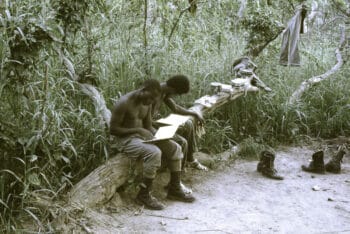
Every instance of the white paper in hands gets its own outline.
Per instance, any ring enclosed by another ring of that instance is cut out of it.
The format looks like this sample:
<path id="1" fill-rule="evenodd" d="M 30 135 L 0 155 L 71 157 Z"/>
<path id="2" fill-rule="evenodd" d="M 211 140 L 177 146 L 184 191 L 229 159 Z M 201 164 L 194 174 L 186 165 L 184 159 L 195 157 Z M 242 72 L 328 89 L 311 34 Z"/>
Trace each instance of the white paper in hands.
<path id="1" fill-rule="evenodd" d="M 156 121 L 158 123 L 164 124 L 168 125 L 179 126 L 183 124 L 190 119 L 190 116 L 181 115 L 175 114 L 170 114 L 168 117 L 164 118 L 162 118 Z"/>
<path id="2" fill-rule="evenodd" d="M 159 128 L 154 136 L 154 138 L 149 140 L 144 141 L 144 143 L 152 143 L 173 138 L 178 128 L 178 125 L 169 125 L 171 126 L 167 126 L 161 127 Z"/>

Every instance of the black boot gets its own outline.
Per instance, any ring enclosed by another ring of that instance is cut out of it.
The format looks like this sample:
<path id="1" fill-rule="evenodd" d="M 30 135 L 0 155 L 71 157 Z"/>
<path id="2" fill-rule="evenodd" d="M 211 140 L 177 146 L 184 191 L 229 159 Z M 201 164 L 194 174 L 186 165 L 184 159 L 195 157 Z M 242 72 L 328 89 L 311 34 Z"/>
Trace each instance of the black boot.
<path id="1" fill-rule="evenodd" d="M 323 174 L 325 173 L 324 156 L 324 152 L 322 151 L 316 151 L 312 156 L 312 160 L 309 165 L 309 166 L 302 165 L 301 169 L 307 172 L 311 172 L 316 173 Z"/>
<path id="2" fill-rule="evenodd" d="M 193 202 L 195 199 L 191 193 L 186 193 L 181 185 L 181 172 L 179 171 L 177 172 L 171 172 L 171 176 L 169 184 L 168 192 L 167 197 L 168 199 L 186 202 Z"/>
<path id="3" fill-rule="evenodd" d="M 136 198 L 137 202 L 149 209 L 154 210 L 161 210 L 165 208 L 165 206 L 154 197 L 152 196 L 150 192 L 152 185 L 153 179 L 145 178 L 144 178 L 142 183 L 140 185 L 140 190 Z"/>
<path id="4" fill-rule="evenodd" d="M 341 169 L 341 164 L 343 157 L 344 156 L 346 152 L 341 148 L 340 148 L 336 155 L 335 154 L 332 158 L 325 166 L 326 171 L 333 173 L 340 173 Z"/>
<path id="5" fill-rule="evenodd" d="M 181 182 L 180 185 L 181 186 L 183 191 L 188 194 L 191 194 L 192 193 L 192 189 L 187 187 Z M 164 189 L 168 190 L 170 186 L 170 181 L 168 184 L 164 186 Z"/>
<path id="6" fill-rule="evenodd" d="M 278 174 L 277 170 L 274 168 L 274 164 L 275 156 L 272 152 L 268 151 L 262 151 L 261 153 L 260 162 L 259 162 L 257 167 L 257 171 L 262 173 L 265 176 L 269 178 L 279 180 L 283 180 L 284 178 Z"/>
<path id="7" fill-rule="evenodd" d="M 260 172 L 269 165 L 269 158 L 268 154 L 270 154 L 270 152 L 268 151 L 262 151 L 260 155 L 260 160 L 257 166 L 257 171 Z"/>

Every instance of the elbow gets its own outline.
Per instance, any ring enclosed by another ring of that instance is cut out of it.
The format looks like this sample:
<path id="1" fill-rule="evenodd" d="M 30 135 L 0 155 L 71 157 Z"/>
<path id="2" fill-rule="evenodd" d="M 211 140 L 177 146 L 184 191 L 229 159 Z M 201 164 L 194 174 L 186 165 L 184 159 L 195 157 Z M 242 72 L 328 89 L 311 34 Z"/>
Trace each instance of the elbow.
<path id="1" fill-rule="evenodd" d="M 116 136 L 118 136 L 118 131 L 115 129 L 111 127 L 110 130 L 110 134 Z"/>
<path id="2" fill-rule="evenodd" d="M 177 107 L 173 108 L 172 112 L 173 110 L 173 113 L 177 114 L 181 114 L 181 109 Z"/>

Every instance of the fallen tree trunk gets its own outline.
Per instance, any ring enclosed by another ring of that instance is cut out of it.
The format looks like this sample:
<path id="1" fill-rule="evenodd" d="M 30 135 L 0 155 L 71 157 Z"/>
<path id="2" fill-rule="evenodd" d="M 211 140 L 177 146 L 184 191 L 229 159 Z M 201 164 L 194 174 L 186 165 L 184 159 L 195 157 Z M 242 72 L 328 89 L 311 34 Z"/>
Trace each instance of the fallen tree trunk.
<path id="1" fill-rule="evenodd" d="M 108 202 L 115 194 L 117 189 L 125 183 L 128 178 L 131 165 L 130 161 L 125 154 L 119 153 L 114 157 L 108 160 L 102 165 L 97 168 L 73 187 L 69 194 L 70 203 L 76 203 L 84 206 L 85 207 L 91 207 L 100 206 Z"/>
<path id="2" fill-rule="evenodd" d="M 109 201 L 115 194 L 118 188 L 126 182 L 130 174 L 130 170 L 133 170 L 131 162 L 126 155 L 119 153 L 102 165 L 97 168 L 73 187 L 69 194 L 69 202 L 72 204 L 77 204 L 84 207 L 90 207 L 90 208 L 103 205 Z M 227 85 L 219 83 L 212 83 L 214 95 L 207 95 L 196 100 L 190 109 L 202 114 L 212 111 L 225 104 L 249 92 L 257 92 L 261 88 L 270 91 L 270 89 L 254 74 L 253 70 L 249 70 L 246 64 L 236 64 L 236 70 L 241 70 L 238 74 L 245 74 L 244 78 L 239 78 L 232 81 L 232 85 Z M 97 110 L 104 110 L 106 108 L 96 107 Z M 95 105 L 101 104 L 102 102 L 94 101 Z M 93 98 L 99 96 L 95 94 L 89 96 Z M 246 62 L 246 58 L 242 61 Z"/>
<path id="3" fill-rule="evenodd" d="M 339 47 L 335 51 L 337 62 L 332 68 L 325 73 L 311 78 L 303 82 L 302 83 L 294 92 L 291 96 L 288 102 L 289 105 L 292 105 L 299 101 L 304 92 L 306 91 L 312 86 L 324 80 L 336 72 L 341 68 L 344 63 L 344 61 L 342 57 L 342 53 L 341 53 L 346 45 L 346 35 L 345 30 L 346 29 L 342 28 L 341 33 L 340 43 Z"/>

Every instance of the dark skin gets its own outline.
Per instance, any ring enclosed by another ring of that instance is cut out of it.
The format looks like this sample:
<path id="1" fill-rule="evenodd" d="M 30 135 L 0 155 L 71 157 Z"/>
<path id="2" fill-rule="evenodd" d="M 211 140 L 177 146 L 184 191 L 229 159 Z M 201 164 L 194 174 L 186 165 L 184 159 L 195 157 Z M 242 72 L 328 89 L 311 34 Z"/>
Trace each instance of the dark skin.
<path id="1" fill-rule="evenodd" d="M 152 104 L 160 97 L 160 92 L 156 90 L 147 90 L 143 88 L 138 90 L 133 91 L 121 97 L 115 105 L 112 112 L 110 132 L 113 135 L 122 137 L 127 136 L 133 134 L 138 134 L 144 138 L 145 140 L 153 138 L 154 132 L 152 125 L 152 118 L 151 114 L 152 110 Z"/>
<path id="2" fill-rule="evenodd" d="M 158 104 L 157 102 L 161 102 L 163 101 L 172 112 L 176 114 L 183 115 L 188 115 L 192 116 L 198 120 L 202 125 L 204 121 L 202 114 L 201 116 L 201 114 L 194 111 L 189 110 L 177 104 L 172 97 L 176 95 L 181 95 L 175 92 L 177 91 L 173 88 L 168 86 L 167 85 L 164 81 L 164 83 L 161 83 L 162 94 L 160 98 L 155 104 L 160 106 L 161 103 Z"/>
<path id="3" fill-rule="evenodd" d="M 162 82 L 164 83 L 161 83 L 161 88 L 162 92 L 160 97 L 156 101 L 153 105 L 155 109 L 153 110 L 153 114 L 158 111 L 159 107 L 163 101 L 166 105 L 173 113 L 181 115 L 187 115 L 195 117 L 202 125 L 204 122 L 203 116 L 201 114 L 194 111 L 189 110 L 179 105 L 174 101 L 172 97 L 176 95 L 179 95 L 174 88 L 167 86 L 166 82 Z"/>

